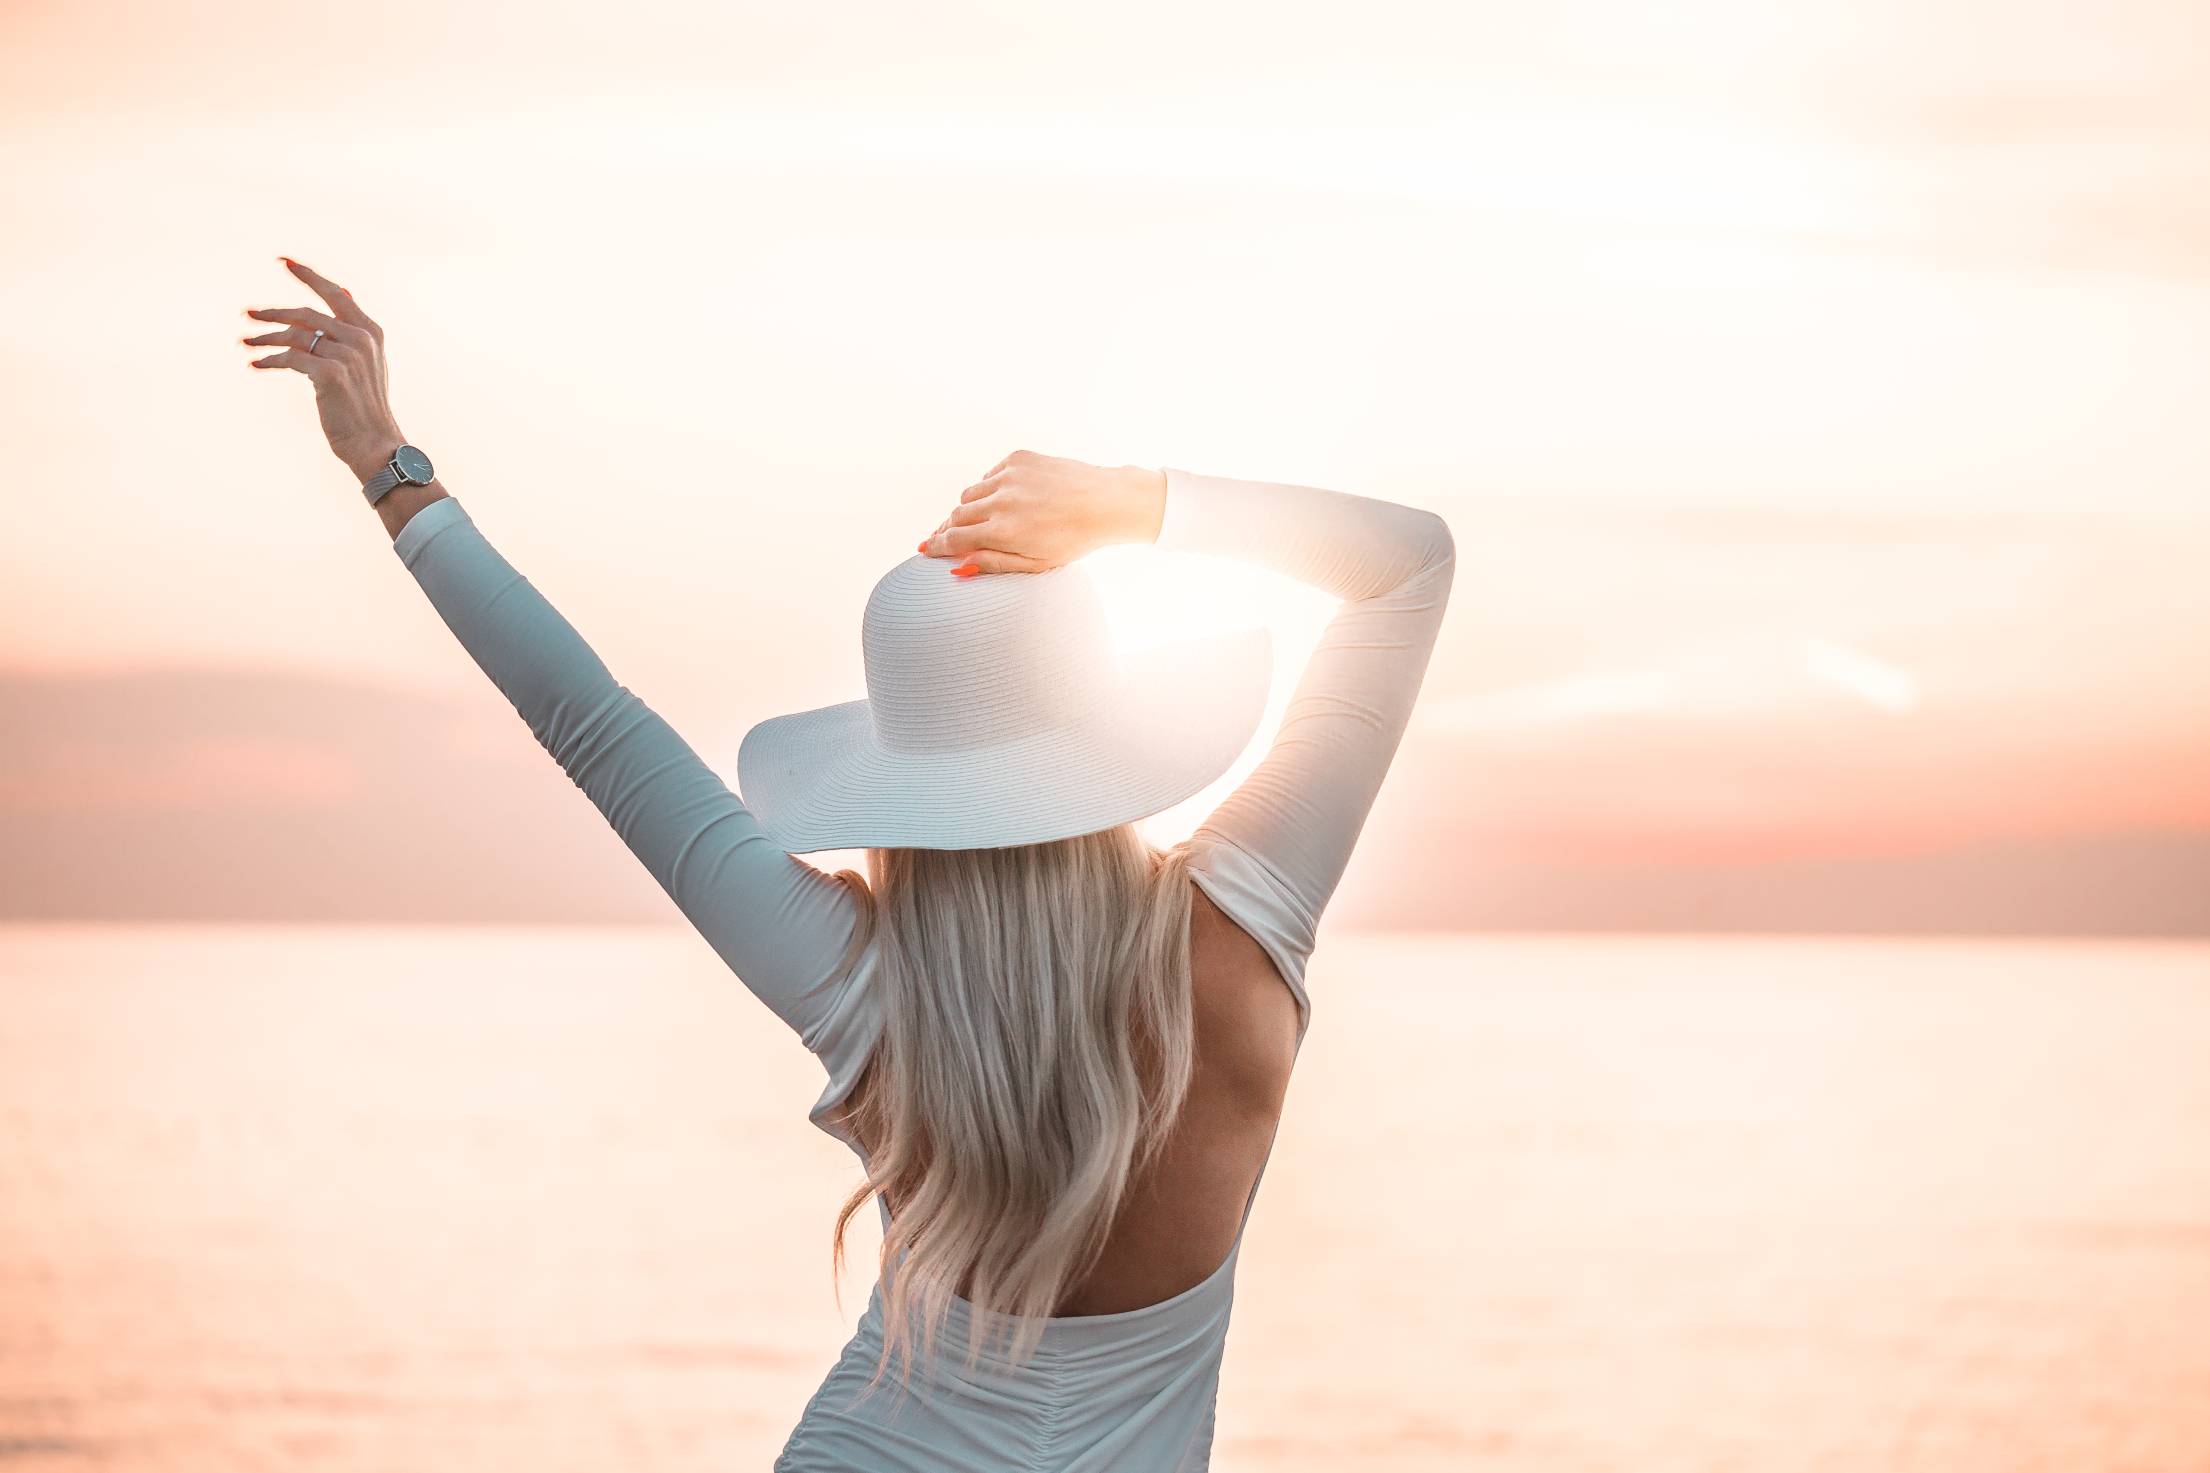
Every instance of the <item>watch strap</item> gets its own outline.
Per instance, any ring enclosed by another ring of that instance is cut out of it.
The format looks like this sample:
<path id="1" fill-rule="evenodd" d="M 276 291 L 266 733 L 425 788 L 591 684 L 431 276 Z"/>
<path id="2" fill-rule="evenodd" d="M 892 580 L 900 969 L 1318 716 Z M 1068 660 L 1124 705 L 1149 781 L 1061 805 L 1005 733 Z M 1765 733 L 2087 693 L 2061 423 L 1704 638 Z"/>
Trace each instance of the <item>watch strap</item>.
<path id="1" fill-rule="evenodd" d="M 363 492 L 369 504 L 373 506 L 402 479 L 396 465 L 387 463 L 364 483 Z"/>

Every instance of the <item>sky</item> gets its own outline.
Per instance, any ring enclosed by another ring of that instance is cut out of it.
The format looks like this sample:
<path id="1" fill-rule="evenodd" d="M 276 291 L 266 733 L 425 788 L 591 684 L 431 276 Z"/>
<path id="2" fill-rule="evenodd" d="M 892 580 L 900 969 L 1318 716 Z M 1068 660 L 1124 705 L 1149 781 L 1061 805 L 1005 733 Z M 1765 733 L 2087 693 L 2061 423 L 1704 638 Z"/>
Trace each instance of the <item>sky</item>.
<path id="1" fill-rule="evenodd" d="M 727 770 L 752 720 L 859 694 L 858 615 L 871 583 L 1008 449 L 1332 486 L 1436 508 L 1452 522 L 1465 569 L 1405 754 L 1421 785 L 1376 811 L 1487 863 L 1685 865 L 2210 832 L 2209 499 L 2210 13 L 2197 5 L 1928 3 L 1233 6 L 79 5 L 16 2 L 0 13 L 0 182 L 18 225 L 0 237 L 0 407 L 20 505 L 0 549 L 0 806 L 19 853 L 182 807 L 372 802 L 397 771 L 465 806 L 457 766 L 342 747 L 313 723 L 280 739 L 221 701 L 249 688 L 340 721 L 387 692 L 472 705 L 497 698 L 437 622 L 318 433 L 305 380 L 247 369 L 245 306 L 307 305 L 279 252 L 346 284 L 386 328 L 394 409 L 472 515 L 636 689 Z M 1326 604 L 1270 577 L 1173 569 L 1153 553 L 1101 563 L 1130 639 L 1251 616 L 1277 627 L 1286 678 Z M 89 851 L 64 863 L 37 905 L 65 912 L 107 884 Z M 546 763 L 519 731 L 481 734 L 501 763 Z M 180 864 L 226 842 L 221 827 L 176 840 Z M 1159 826 L 1191 824 L 1221 784 Z"/>

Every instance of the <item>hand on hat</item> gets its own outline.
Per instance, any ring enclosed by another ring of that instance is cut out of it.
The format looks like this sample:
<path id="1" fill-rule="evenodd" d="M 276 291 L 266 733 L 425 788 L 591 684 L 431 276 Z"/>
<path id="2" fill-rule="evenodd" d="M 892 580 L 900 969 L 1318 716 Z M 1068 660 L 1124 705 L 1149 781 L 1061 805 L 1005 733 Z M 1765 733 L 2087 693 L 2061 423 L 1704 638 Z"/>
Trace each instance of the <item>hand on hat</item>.
<path id="1" fill-rule="evenodd" d="M 1163 513 L 1165 493 L 1164 473 L 1133 466 L 1104 467 L 1017 449 L 961 493 L 959 503 L 918 549 L 928 556 L 959 559 L 950 572 L 963 577 L 1000 572 L 1037 572 L 1060 566 L 1104 545 L 1155 540 Z"/>

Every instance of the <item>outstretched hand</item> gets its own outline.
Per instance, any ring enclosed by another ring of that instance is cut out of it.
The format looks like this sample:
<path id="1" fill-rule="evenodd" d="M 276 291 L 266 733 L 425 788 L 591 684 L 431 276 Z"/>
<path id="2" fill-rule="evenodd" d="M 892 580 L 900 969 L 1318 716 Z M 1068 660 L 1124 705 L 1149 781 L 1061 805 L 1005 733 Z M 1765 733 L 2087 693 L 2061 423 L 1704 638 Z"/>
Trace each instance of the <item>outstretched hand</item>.
<path id="1" fill-rule="evenodd" d="M 950 571 L 959 576 L 1001 572 L 1038 572 L 1061 566 L 1102 545 L 1155 540 L 1163 513 L 1165 492 L 1164 473 L 1132 466 L 1109 468 L 1017 449 L 961 493 L 958 505 L 917 549 L 928 556 L 960 559 Z"/>
<path id="2" fill-rule="evenodd" d="M 290 368 L 313 380 L 322 429 L 333 452 L 364 481 L 383 465 L 404 440 L 389 405 L 383 329 L 358 306 L 350 292 L 288 257 L 282 259 L 294 276 L 312 289 L 330 309 L 327 313 L 310 308 L 248 308 L 246 316 L 287 326 L 240 340 L 248 346 L 285 345 L 285 350 L 252 360 L 253 368 Z"/>

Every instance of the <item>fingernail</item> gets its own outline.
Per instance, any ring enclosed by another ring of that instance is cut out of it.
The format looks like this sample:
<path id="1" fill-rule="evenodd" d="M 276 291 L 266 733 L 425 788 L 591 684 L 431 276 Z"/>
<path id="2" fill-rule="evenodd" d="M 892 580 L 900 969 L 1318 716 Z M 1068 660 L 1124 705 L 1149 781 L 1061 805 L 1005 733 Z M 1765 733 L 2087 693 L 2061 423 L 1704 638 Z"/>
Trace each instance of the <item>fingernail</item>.
<path id="1" fill-rule="evenodd" d="M 924 553 L 927 551 L 928 543 L 924 538 L 917 546 L 917 551 Z"/>
<path id="2" fill-rule="evenodd" d="M 965 578 L 974 576 L 980 572 L 979 568 L 969 562 L 956 567 L 951 570 L 955 576 Z"/>
<path id="3" fill-rule="evenodd" d="M 296 264 L 292 259 L 287 256 L 280 255 L 278 259 L 288 266 Z"/>

